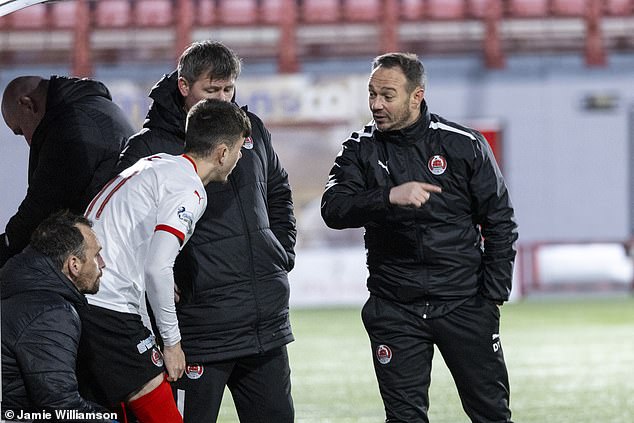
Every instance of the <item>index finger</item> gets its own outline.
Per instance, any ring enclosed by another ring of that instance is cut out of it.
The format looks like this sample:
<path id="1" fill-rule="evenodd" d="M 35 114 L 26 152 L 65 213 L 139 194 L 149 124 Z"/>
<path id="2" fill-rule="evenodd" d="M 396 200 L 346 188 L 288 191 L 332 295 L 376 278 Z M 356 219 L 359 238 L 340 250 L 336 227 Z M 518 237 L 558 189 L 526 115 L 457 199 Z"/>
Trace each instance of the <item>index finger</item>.
<path id="1" fill-rule="evenodd" d="M 442 188 L 439 186 L 427 183 L 421 182 L 420 185 L 425 191 L 430 192 L 434 192 L 438 193 L 442 192 Z"/>

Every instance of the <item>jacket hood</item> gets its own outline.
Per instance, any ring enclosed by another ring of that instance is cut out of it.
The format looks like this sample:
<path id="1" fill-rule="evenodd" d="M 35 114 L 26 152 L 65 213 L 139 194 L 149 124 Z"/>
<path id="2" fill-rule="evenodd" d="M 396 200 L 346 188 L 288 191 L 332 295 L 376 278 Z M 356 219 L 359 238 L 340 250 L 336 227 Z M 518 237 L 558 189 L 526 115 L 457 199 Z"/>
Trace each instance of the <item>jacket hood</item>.
<path id="1" fill-rule="evenodd" d="M 174 71 L 168 75 L 164 75 L 154 86 L 151 90 L 149 96 L 153 101 L 142 127 L 152 129 L 161 129 L 184 139 L 185 133 L 185 129 L 186 113 L 183 107 L 183 98 L 178 89 L 178 78 L 177 71 Z"/>
<path id="2" fill-rule="evenodd" d="M 0 297 L 4 300 L 19 294 L 35 291 L 41 291 L 60 295 L 75 305 L 81 306 L 87 303 L 85 298 L 65 275 L 55 267 L 51 259 L 38 252 L 31 247 L 27 247 L 23 252 L 10 259 L 0 271 Z"/>
<path id="3" fill-rule="evenodd" d="M 100 96 L 112 100 L 111 94 L 106 86 L 101 82 L 89 79 L 83 79 L 59 76 L 52 75 L 49 82 L 47 101 L 47 111 L 52 109 L 61 104 L 71 104 L 86 96 Z"/>
<path id="4" fill-rule="evenodd" d="M 149 95 L 153 102 L 149 110 L 143 125 L 144 128 L 153 129 L 160 129 L 173 134 L 182 139 L 185 137 L 185 126 L 187 114 L 184 108 L 184 103 L 183 98 L 178 88 L 178 71 L 174 70 L 169 74 L 164 75 L 152 88 Z M 232 101 L 235 103 L 235 89 Z"/>
<path id="5" fill-rule="evenodd" d="M 432 119 L 425 100 L 423 100 L 420 109 L 421 114 L 418 120 L 408 127 L 396 130 L 388 131 L 379 131 L 374 124 L 375 129 L 374 134 L 377 139 L 383 141 L 404 144 L 412 144 L 420 141 L 421 137 L 427 130 Z"/>

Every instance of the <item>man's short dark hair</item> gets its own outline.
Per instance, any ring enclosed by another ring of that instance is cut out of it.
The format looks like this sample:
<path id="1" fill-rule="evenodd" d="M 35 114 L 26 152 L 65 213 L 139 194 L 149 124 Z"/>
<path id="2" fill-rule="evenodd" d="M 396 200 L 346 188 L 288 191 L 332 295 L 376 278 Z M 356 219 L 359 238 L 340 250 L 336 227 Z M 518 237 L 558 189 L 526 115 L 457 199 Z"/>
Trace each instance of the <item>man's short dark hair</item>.
<path id="1" fill-rule="evenodd" d="M 408 53 L 395 52 L 393 53 L 387 53 L 376 57 L 372 63 L 372 70 L 373 70 L 380 66 L 387 68 L 399 67 L 406 77 L 408 84 L 408 89 L 410 93 L 418 86 L 422 87 L 424 91 L 426 88 L 426 73 L 423 65 L 416 54 Z"/>
<path id="2" fill-rule="evenodd" d="M 251 135 L 251 124 L 245 112 L 233 103 L 214 99 L 202 100 L 192 107 L 187 116 L 185 143 L 185 152 L 197 157 L 206 157 L 220 144 L 226 144 L 231 147 L 239 140 Z"/>
<path id="3" fill-rule="evenodd" d="M 92 228 L 92 222 L 88 219 L 82 216 L 74 214 L 65 210 L 56 213 L 50 216 L 40 223 L 32 235 L 30 244 L 33 248 L 51 259 L 58 269 L 62 270 L 65 261 L 70 255 L 74 255 L 83 260 L 86 258 L 84 237 L 77 225 L 85 225 Z"/>
<path id="4" fill-rule="evenodd" d="M 211 79 L 219 79 L 224 80 L 239 77 L 241 70 L 241 62 L 239 57 L 229 48 L 218 41 L 207 41 L 193 42 L 183 53 L 179 58 L 178 69 L 178 76 L 184 78 L 188 83 L 192 84 L 198 80 L 202 74 Z"/>

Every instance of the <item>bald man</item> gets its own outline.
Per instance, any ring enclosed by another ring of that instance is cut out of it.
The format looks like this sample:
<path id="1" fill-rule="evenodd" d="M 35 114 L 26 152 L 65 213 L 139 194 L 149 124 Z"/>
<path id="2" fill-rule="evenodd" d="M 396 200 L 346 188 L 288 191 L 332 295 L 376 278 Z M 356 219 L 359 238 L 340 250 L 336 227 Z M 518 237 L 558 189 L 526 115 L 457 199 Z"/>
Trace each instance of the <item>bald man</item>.
<path id="1" fill-rule="evenodd" d="M 14 134 L 24 137 L 30 147 L 27 194 L 13 217 L 9 220 L 4 234 L 0 235 L 0 268 L 7 259 L 21 251 L 29 242 L 30 236 L 39 223 L 52 213 L 62 209 L 67 209 L 81 215 L 90 201 L 111 176 L 121 151 L 134 131 L 121 109 L 114 103 L 107 88 L 103 83 L 92 80 L 53 76 L 47 79 L 37 76 L 22 76 L 10 81 L 4 92 L 1 108 L 3 119 Z"/>

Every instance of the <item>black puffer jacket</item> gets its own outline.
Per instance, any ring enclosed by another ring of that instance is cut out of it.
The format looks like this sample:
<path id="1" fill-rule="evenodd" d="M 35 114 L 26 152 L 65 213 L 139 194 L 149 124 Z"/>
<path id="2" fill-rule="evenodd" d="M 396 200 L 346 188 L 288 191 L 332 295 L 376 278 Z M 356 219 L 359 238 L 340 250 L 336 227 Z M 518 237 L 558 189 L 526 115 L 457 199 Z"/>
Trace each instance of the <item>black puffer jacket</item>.
<path id="1" fill-rule="evenodd" d="M 322 215 L 327 225 L 333 228 L 366 227 L 365 240 L 369 272 L 368 287 L 371 293 L 392 300 L 407 303 L 433 299 L 448 301 L 464 299 L 479 294 L 499 303 L 507 300 L 510 293 L 517 227 L 506 186 L 491 150 L 483 136 L 475 130 L 458 125 L 429 112 L 423 101 L 420 120 L 404 130 L 382 132 L 371 126 L 353 134 L 343 145 L 343 152 L 337 157 L 322 199 Z M 424 182 L 440 186 L 443 193 L 432 193 L 429 201 L 419 209 L 394 206 L 389 203 L 389 189 L 410 181 Z"/>
<path id="2" fill-rule="evenodd" d="M 179 255 L 175 267 L 176 280 L 183 293 L 177 310 L 183 346 L 188 362 L 208 362 L 254 354 L 287 344 L 293 340 L 289 318 L 289 289 L 287 273 L 294 267 L 295 221 L 288 177 L 272 147 L 269 133 L 256 115 L 247 111 L 252 127 L 252 142 L 246 142 L 242 150 L 242 157 L 226 183 L 211 183 L 207 185 L 208 205 L 192 237 Z M 159 152 L 178 154 L 183 152 L 186 117 L 175 72 L 160 80 L 150 93 L 153 102 L 142 131 L 130 139 L 128 148 L 123 154 L 118 170 L 124 169 L 142 157 Z"/>
<path id="3" fill-rule="evenodd" d="M 31 234 L 40 222 L 55 211 L 66 209 L 82 215 L 92 198 L 108 180 L 112 174 L 120 154 L 127 140 L 135 132 L 123 112 L 111 99 L 108 89 L 100 81 L 52 76 L 49 82 L 45 115 L 33 134 L 29 156 L 28 191 L 17 212 L 9 221 L 6 227 L 9 255 L 18 254 L 29 242 Z M 6 247 L 3 242 L 0 247 Z"/>
<path id="4" fill-rule="evenodd" d="M 98 405 L 88 402 L 79 395 L 75 372 L 77 351 L 81 330 L 81 323 L 76 308 L 86 306 L 86 300 L 67 277 L 54 267 L 50 259 L 29 247 L 20 254 L 10 259 L 0 272 L 2 348 L 2 401 L 3 417 L 9 409 L 18 414 L 18 410 L 37 412 L 59 410 L 75 410 L 85 413 L 107 412 Z"/>

